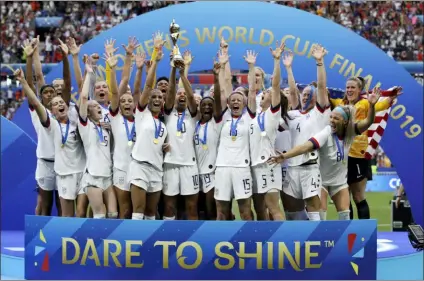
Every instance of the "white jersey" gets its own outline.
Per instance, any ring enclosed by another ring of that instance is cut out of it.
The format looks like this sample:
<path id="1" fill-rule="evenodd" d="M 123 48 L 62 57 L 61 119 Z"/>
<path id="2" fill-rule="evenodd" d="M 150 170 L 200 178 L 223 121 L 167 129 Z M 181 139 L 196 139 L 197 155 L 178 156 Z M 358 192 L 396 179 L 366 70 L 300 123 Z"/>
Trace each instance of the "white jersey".
<path id="1" fill-rule="evenodd" d="M 167 163 L 181 165 L 196 165 L 196 158 L 194 148 L 193 140 L 196 122 L 197 121 L 196 117 L 191 115 L 187 108 L 184 113 L 180 113 L 174 108 L 168 115 L 165 111 L 165 124 L 168 131 L 168 141 L 171 147 L 170 151 L 166 153 L 164 162 Z M 180 128 L 177 128 L 177 122 L 181 122 Z"/>
<path id="2" fill-rule="evenodd" d="M 232 117 L 230 111 L 226 112 L 223 117 L 223 122 L 218 149 L 218 153 L 216 163 L 216 167 L 248 167 L 250 164 L 249 139 L 250 129 L 250 122 L 256 116 L 247 110 L 246 109 L 239 118 Z M 232 123 L 234 127 L 233 135 L 231 132 Z"/>
<path id="3" fill-rule="evenodd" d="M 263 92 L 260 92 L 256 94 L 256 112 L 258 113 L 262 111 L 262 109 L 260 105 L 261 99 L 262 101 Z"/>
<path id="4" fill-rule="evenodd" d="M 116 113 L 110 112 L 109 116 L 110 120 L 110 123 L 114 139 L 113 158 L 113 163 L 114 167 L 122 171 L 127 171 L 129 164 L 131 161 L 131 153 L 136 139 L 135 134 L 135 124 L 134 120 L 129 120 L 123 117 L 118 108 Z"/>
<path id="5" fill-rule="evenodd" d="M 168 134 L 165 124 L 157 118 L 153 116 L 151 112 L 147 107 L 141 108 L 137 107 L 135 117 L 136 133 L 138 136 L 132 150 L 132 158 L 139 162 L 146 162 L 152 165 L 158 170 L 163 171 L 163 151 L 162 147 Z"/>
<path id="6" fill-rule="evenodd" d="M 199 121 L 196 123 L 194 139 L 195 150 L 198 164 L 199 174 L 208 174 L 214 172 L 216 167 L 216 162 L 220 133 L 222 128 L 223 122 L 222 117 L 220 120 L 216 120 L 213 118 L 204 124 Z"/>
<path id="7" fill-rule="evenodd" d="M 320 169 L 322 180 L 322 185 L 327 187 L 330 186 L 339 186 L 347 183 L 347 160 L 350 147 L 345 146 L 344 140 L 341 140 L 331 132 L 331 126 L 326 126 L 323 130 L 313 136 L 310 140 L 313 144 L 315 149 L 319 149 Z"/>
<path id="8" fill-rule="evenodd" d="M 111 115 L 110 117 L 109 107 L 104 107 L 101 105 L 102 114 L 102 118 L 101 122 L 109 123 L 111 122 L 110 119 Z"/>
<path id="9" fill-rule="evenodd" d="M 35 109 L 30 105 L 29 106 L 31 120 L 37 135 L 37 142 L 36 155 L 38 159 L 44 159 L 54 161 L 54 149 L 53 140 L 49 134 L 49 132 L 44 129 L 41 123 L 37 113 Z M 54 120 L 54 118 L 50 111 L 46 109 L 47 114 L 49 118 Z"/>
<path id="10" fill-rule="evenodd" d="M 276 139 L 275 144 L 275 149 L 283 153 L 287 152 L 288 151 L 292 148 L 291 144 L 291 140 L 290 131 L 286 130 L 282 131 L 278 131 Z M 288 160 L 284 160 L 281 164 L 282 167 L 287 167 L 290 160 L 289 158 Z"/>
<path id="11" fill-rule="evenodd" d="M 105 130 L 100 126 L 98 126 L 88 119 L 85 121 L 80 118 L 80 122 L 78 124 L 78 128 L 84 145 L 85 153 L 86 151 L 87 163 L 86 168 L 88 172 L 91 176 L 100 177 L 110 177 L 112 173 L 112 165 L 111 152 L 110 135 L 109 131 Z"/>
<path id="12" fill-rule="evenodd" d="M 256 114 L 255 118 L 251 120 L 250 129 L 250 144 L 251 166 L 255 166 L 264 163 L 268 160 L 270 156 L 276 156 L 275 147 L 275 142 L 279 125 L 280 117 L 280 105 L 275 110 L 270 107 L 263 112 Z"/>
<path id="13" fill-rule="evenodd" d="M 284 123 L 282 125 L 284 129 L 290 131 L 292 148 L 303 144 L 308 141 L 311 137 L 323 129 L 329 122 L 328 114 L 331 112 L 328 106 L 326 109 L 322 109 L 317 105 L 312 109 L 308 112 L 302 112 L 298 110 L 293 110 L 288 112 L 289 117 L 291 118 L 287 118 L 288 124 Z M 294 157 L 289 161 L 289 166 L 298 166 L 303 164 L 311 160 L 316 160 L 318 156 L 316 152 L 308 153 Z"/>
<path id="14" fill-rule="evenodd" d="M 78 131 L 78 114 L 75 106 L 69 106 L 68 117 L 69 123 L 59 123 L 56 119 L 50 118 L 49 121 L 50 124 L 46 130 L 49 134 L 54 144 L 55 160 L 54 165 L 54 169 L 57 174 L 62 176 L 80 173 L 84 171 L 86 164 L 86 157 L 82 141 Z"/>

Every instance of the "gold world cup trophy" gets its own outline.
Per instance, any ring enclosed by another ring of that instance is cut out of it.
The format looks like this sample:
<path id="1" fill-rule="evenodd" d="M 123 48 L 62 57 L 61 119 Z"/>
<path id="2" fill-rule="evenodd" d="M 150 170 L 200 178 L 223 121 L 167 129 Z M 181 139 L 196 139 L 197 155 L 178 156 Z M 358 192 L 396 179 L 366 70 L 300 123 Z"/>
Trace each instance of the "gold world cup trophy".
<path id="1" fill-rule="evenodd" d="M 176 21 L 174 20 L 172 20 L 172 22 L 170 26 L 170 35 L 174 46 L 173 46 L 171 62 L 171 66 L 175 67 L 175 62 L 184 62 L 184 60 L 181 54 L 177 45 L 177 42 L 180 35 L 180 26 L 174 22 Z"/>

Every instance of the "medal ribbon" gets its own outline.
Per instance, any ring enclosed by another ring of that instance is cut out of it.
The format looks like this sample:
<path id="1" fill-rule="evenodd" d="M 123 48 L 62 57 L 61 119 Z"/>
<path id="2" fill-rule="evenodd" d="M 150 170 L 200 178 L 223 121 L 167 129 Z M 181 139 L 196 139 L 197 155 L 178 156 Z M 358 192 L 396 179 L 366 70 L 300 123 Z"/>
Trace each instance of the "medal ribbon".
<path id="1" fill-rule="evenodd" d="M 98 134 L 100 143 L 103 143 L 104 142 L 103 131 L 102 127 L 100 126 L 96 126 L 98 125 L 94 124 Z"/>
<path id="2" fill-rule="evenodd" d="M 344 139 L 343 142 L 343 146 L 341 149 L 338 137 L 337 138 L 336 134 L 333 134 L 333 137 L 337 147 L 338 152 L 340 153 L 340 157 L 343 162 L 344 158 Z"/>
<path id="3" fill-rule="evenodd" d="M 160 132 L 162 128 L 162 123 L 159 119 L 158 122 L 159 120 L 159 124 L 157 124 L 154 117 L 153 118 L 153 119 L 155 127 L 155 139 L 158 139 L 159 137 Z"/>
<path id="4" fill-rule="evenodd" d="M 128 126 L 128 121 L 124 116 L 124 122 L 127 136 L 128 140 L 128 141 L 132 141 L 133 138 L 135 134 L 135 122 L 133 122 L 133 127 L 132 125 L 131 133 Z"/>
<path id="5" fill-rule="evenodd" d="M 210 122 L 206 122 L 204 129 L 204 132 L 203 139 L 200 139 L 199 133 L 200 129 L 200 121 L 198 121 L 196 125 L 195 132 L 196 135 L 200 142 L 204 145 L 207 143 L 207 137 L 208 123 Z"/>
<path id="6" fill-rule="evenodd" d="M 62 145 L 66 145 L 65 144 L 67 140 L 70 126 L 70 121 L 68 118 L 66 125 L 65 134 L 63 134 L 63 130 L 61 125 L 59 121 L 56 121 L 59 123 L 59 127 L 61 132 L 62 140 Z"/>
<path id="7" fill-rule="evenodd" d="M 264 132 L 265 130 L 265 124 L 264 120 L 265 122 L 264 116 L 265 118 L 265 112 L 260 112 L 262 113 L 259 113 L 257 120 L 259 128 L 260 128 L 261 132 Z"/>
<path id="8" fill-rule="evenodd" d="M 237 119 L 235 123 L 234 120 L 234 118 L 232 118 L 231 125 L 230 136 L 236 136 L 236 134 L 237 126 L 242 116 L 241 114 Z"/>
<path id="9" fill-rule="evenodd" d="M 186 111 L 183 111 L 181 115 L 178 114 L 177 127 L 177 131 L 182 132 L 182 125 L 184 121 Z"/>

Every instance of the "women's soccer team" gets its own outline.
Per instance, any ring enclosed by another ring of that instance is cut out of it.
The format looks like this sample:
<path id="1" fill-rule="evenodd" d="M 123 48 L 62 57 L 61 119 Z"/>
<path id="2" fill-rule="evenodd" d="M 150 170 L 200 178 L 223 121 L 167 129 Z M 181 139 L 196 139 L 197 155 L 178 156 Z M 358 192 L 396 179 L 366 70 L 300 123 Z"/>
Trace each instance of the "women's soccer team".
<path id="1" fill-rule="evenodd" d="M 83 55 L 84 71 L 80 67 L 80 48 L 71 37 L 65 43 L 60 41 L 59 47 L 63 53 L 63 78 L 55 79 L 51 85 L 45 83 L 38 52 L 39 39 L 26 40 L 22 46 L 27 57 L 26 73 L 19 69 L 15 73 L 28 100 L 32 121 L 38 137 L 36 179 L 38 192 L 36 215 L 51 215 L 54 200 L 60 216 L 68 217 L 118 218 L 140 220 L 169 220 L 182 219 L 233 220 L 232 202 L 237 202 L 241 220 L 261 220 L 326 220 L 327 195 L 333 199 L 340 221 L 353 218 L 351 196 L 355 202 L 360 220 L 370 218 L 365 192 L 369 164 L 364 157 L 367 144 L 366 132 L 374 120 L 376 111 L 387 109 L 400 91 L 399 87 L 390 93 L 376 88 L 364 94 L 365 80 L 354 77 L 347 79 L 345 97 L 341 99 L 329 99 L 324 58 L 328 52 L 321 46 L 314 44 L 312 54 L 317 70 L 317 80 L 299 92 L 292 69 L 293 53 L 285 50 L 283 42 L 270 49 L 269 58 L 273 60 L 272 86 L 268 89 L 264 88 L 265 71 L 256 65 L 257 52 L 247 51 L 244 57 L 248 71 L 248 88 L 233 88 L 230 64 L 229 45 L 222 38 L 216 58 L 211 65 L 215 82 L 208 95 L 200 98 L 194 93 L 187 76 L 193 57 L 189 51 L 184 52 L 181 59 L 174 59 L 171 52 L 170 76 L 156 79 L 156 68 L 165 55 L 163 35 L 159 32 L 153 35 L 154 49 L 149 61 L 144 53 L 134 53 L 139 45 L 133 36 L 125 46 L 124 63 L 119 84 L 116 78 L 117 50 L 114 40 L 106 40 L 103 58 L 106 64 L 106 80 L 100 80 L 97 71 L 100 55 Z M 71 73 L 68 55 L 72 56 L 74 74 L 79 96 L 76 103 L 71 102 Z M 289 88 L 281 89 L 281 61 L 286 68 Z M 137 68 L 132 89 L 129 84 L 133 62 Z M 148 73 L 143 87 L 142 73 Z"/>

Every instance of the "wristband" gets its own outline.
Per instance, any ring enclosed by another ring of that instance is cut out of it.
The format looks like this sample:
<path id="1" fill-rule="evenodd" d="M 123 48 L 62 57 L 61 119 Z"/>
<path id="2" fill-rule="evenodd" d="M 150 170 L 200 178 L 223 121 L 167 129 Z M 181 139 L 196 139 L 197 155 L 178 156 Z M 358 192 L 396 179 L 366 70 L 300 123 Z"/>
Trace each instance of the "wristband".
<path id="1" fill-rule="evenodd" d="M 319 66 L 323 66 L 323 63 L 318 63 L 315 65 Z"/>

